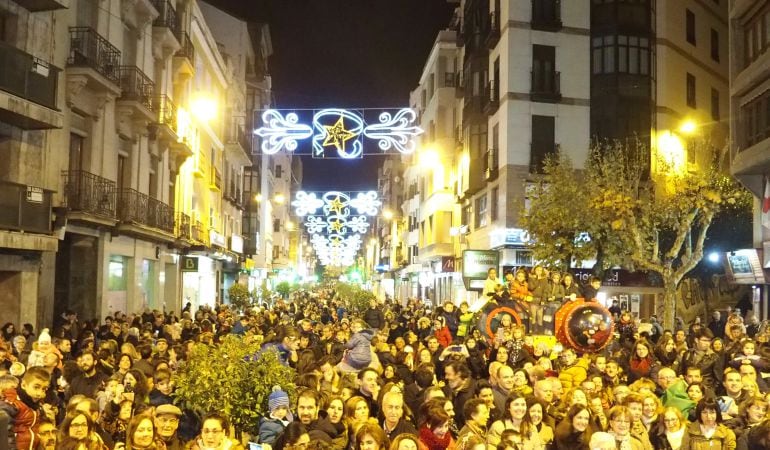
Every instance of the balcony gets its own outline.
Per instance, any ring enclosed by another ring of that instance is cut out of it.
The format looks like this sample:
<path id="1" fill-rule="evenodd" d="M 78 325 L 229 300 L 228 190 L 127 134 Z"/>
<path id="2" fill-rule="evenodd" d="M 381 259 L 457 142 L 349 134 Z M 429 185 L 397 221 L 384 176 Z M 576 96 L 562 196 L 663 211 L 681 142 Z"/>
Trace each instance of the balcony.
<path id="1" fill-rule="evenodd" d="M 463 97 L 465 88 L 464 83 L 463 73 L 464 72 L 460 71 L 454 74 L 455 96 L 458 99 Z"/>
<path id="2" fill-rule="evenodd" d="M 252 142 L 249 135 L 245 132 L 245 126 L 235 118 L 231 118 L 225 132 L 225 150 L 229 152 L 233 152 L 243 165 L 250 165 L 251 161 L 250 156 L 252 152 Z"/>
<path id="3" fill-rule="evenodd" d="M 181 213 L 177 213 L 176 224 L 176 236 L 180 239 L 188 241 L 192 241 L 192 231 L 191 227 L 192 223 L 189 215 L 179 212 Z"/>
<path id="4" fill-rule="evenodd" d="M 180 44 L 180 49 L 174 54 L 173 63 L 173 70 L 175 82 L 191 78 L 194 73 L 195 61 L 195 52 L 193 44 L 189 34 L 185 32 L 178 33 Z"/>
<path id="5" fill-rule="evenodd" d="M 221 192 L 222 188 L 222 182 L 221 175 L 218 169 L 214 168 L 211 172 L 211 175 L 209 187 L 212 191 L 213 190 Z"/>
<path id="6" fill-rule="evenodd" d="M 209 240 L 208 235 L 202 222 L 198 221 L 193 221 L 191 228 L 191 236 L 193 241 L 204 245 L 208 245 Z"/>
<path id="7" fill-rule="evenodd" d="M 168 146 L 173 163 L 178 167 L 188 158 L 193 155 L 192 148 L 189 142 L 184 138 L 177 135 L 177 107 L 168 95 L 155 95 L 152 101 L 152 108 L 155 115 L 155 121 L 150 127 L 152 137 L 159 140 L 163 146 Z"/>
<path id="8" fill-rule="evenodd" d="M 498 176 L 499 172 L 498 149 L 494 148 L 490 148 L 485 154 L 485 178 L 488 182 L 495 180 Z"/>
<path id="9" fill-rule="evenodd" d="M 64 185 L 63 194 L 63 204 L 69 211 L 67 217 L 71 220 L 83 221 L 95 224 L 113 226 L 116 222 L 116 182 L 83 170 L 75 170 L 71 171 L 61 171 Z"/>
<path id="10" fill-rule="evenodd" d="M 45 234 L 51 234 L 51 223 L 52 191 L 36 187 L 5 181 L 0 181 L 0 229 Z"/>
<path id="11" fill-rule="evenodd" d="M 154 123 L 156 119 L 156 115 L 153 111 L 153 102 L 155 85 L 153 81 L 142 71 L 137 66 L 120 66 L 118 70 L 119 76 L 119 85 L 122 91 L 121 95 L 118 100 L 118 103 L 128 107 L 132 111 L 131 116 L 133 120 L 139 120 L 143 119 L 149 123 Z"/>
<path id="12" fill-rule="evenodd" d="M 445 72 L 444 75 L 444 82 L 443 87 L 456 87 L 456 83 L 455 82 L 456 78 L 456 74 L 452 72 Z"/>
<path id="13" fill-rule="evenodd" d="M 557 31 L 562 28 L 561 13 L 561 0 L 532 0 L 532 12 L 531 27 L 534 30 L 549 31 Z"/>
<path id="14" fill-rule="evenodd" d="M 63 127 L 63 116 L 57 109 L 57 89 L 60 69 L 53 66 L 48 63 L 6 43 L 0 41 L 0 67 L 4 67 L 0 74 L 0 120 L 26 130 L 37 130 L 59 128 Z"/>
<path id="15" fill-rule="evenodd" d="M 13 0 L 19 5 L 31 12 L 55 11 L 56 10 L 69 8 L 70 4 L 70 0 Z"/>
<path id="16" fill-rule="evenodd" d="M 552 103 L 558 103 L 562 98 L 560 90 L 560 72 L 554 71 L 543 72 L 531 71 L 531 89 L 530 93 L 531 101 L 535 102 Z"/>
<path id="17" fill-rule="evenodd" d="M 132 189 L 122 189 L 117 192 L 117 216 L 121 223 L 119 231 L 135 235 L 140 237 L 158 241 L 173 242 L 175 237 L 174 211 L 172 207 L 156 199 Z"/>
<path id="18" fill-rule="evenodd" d="M 77 84 L 73 81 L 81 80 L 93 91 L 99 93 L 108 93 L 116 96 L 120 94 L 120 82 L 119 69 L 121 57 L 121 52 L 106 39 L 101 36 L 94 30 L 88 27 L 70 27 L 70 51 L 67 66 L 68 83 Z M 76 96 L 77 92 L 67 92 L 71 96 Z"/>
<path id="19" fill-rule="evenodd" d="M 151 0 L 152 5 L 159 12 L 159 16 L 153 21 L 153 51 L 158 58 L 164 60 L 178 51 L 181 47 L 178 30 L 178 17 L 173 5 L 167 0 Z"/>
<path id="20" fill-rule="evenodd" d="M 501 32 L 500 15 L 498 11 L 491 11 L 489 14 L 489 19 L 487 32 L 485 38 L 485 44 L 489 50 L 494 49 L 499 41 Z"/>
<path id="21" fill-rule="evenodd" d="M 486 102 L 484 105 L 484 109 L 485 113 L 489 115 L 494 114 L 498 110 L 499 106 L 499 81 L 495 80 L 491 80 L 487 85 L 485 93 L 486 93 Z"/>

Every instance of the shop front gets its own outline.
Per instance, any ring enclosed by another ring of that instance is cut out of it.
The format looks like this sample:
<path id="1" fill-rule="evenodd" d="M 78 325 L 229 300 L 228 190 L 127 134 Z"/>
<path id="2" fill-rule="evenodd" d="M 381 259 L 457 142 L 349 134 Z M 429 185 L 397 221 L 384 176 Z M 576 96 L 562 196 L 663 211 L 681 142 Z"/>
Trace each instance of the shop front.
<path id="1" fill-rule="evenodd" d="M 655 314 L 656 300 L 664 294 L 662 279 L 654 273 L 638 272 L 632 272 L 621 269 L 611 269 L 606 272 L 596 299 L 604 306 L 609 308 L 616 300 L 622 311 L 630 311 L 635 318 L 646 319 Z M 576 282 L 582 286 L 586 285 L 594 275 L 590 269 L 572 269 L 571 271 Z"/>

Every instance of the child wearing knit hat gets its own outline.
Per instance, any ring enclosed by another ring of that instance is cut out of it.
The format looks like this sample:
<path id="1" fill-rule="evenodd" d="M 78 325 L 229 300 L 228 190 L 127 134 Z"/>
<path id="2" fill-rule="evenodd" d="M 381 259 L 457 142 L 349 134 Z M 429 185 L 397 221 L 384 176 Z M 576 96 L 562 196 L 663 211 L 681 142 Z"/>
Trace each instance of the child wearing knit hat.
<path id="1" fill-rule="evenodd" d="M 262 419 L 260 423 L 259 434 L 259 439 L 260 443 L 274 444 L 277 438 L 288 424 L 293 421 L 293 416 L 290 411 L 290 403 L 288 394 L 279 386 L 274 386 L 271 393 L 268 398 L 269 416 Z"/>

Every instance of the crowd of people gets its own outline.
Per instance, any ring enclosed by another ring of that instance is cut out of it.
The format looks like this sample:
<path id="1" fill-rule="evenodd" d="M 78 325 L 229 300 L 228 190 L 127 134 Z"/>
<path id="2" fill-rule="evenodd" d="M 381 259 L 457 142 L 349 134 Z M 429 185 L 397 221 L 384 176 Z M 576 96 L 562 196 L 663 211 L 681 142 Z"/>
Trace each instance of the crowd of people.
<path id="1" fill-rule="evenodd" d="M 244 439 L 235 439 L 224 411 L 189 411 L 174 402 L 174 373 L 195 345 L 216 345 L 223 336 L 234 334 L 263 341 L 262 352 L 276 351 L 282 363 L 295 369 L 297 398 L 290 400 L 286 386 L 275 386 L 258 430 L 250 430 L 250 450 L 304 450 L 308 447 L 327 450 L 532 450 L 770 449 L 769 388 L 762 374 L 770 370 L 770 330 L 744 325 L 740 312 L 676 330 L 642 326 L 627 312 L 619 311 L 614 338 L 600 353 L 580 354 L 570 347 L 538 341 L 509 316 L 491 332 L 479 329 L 466 303 L 430 306 L 414 298 L 403 304 L 374 301 L 357 315 L 342 303 L 332 286 L 314 291 L 294 293 L 291 299 L 236 312 L 223 305 L 174 315 L 150 310 L 137 315 L 116 314 L 103 320 L 81 321 L 69 311 L 37 335 L 28 324 L 20 329 L 8 322 L 0 331 L 0 409 L 9 415 L 9 446 L 20 450 L 189 449 L 242 450 Z"/>

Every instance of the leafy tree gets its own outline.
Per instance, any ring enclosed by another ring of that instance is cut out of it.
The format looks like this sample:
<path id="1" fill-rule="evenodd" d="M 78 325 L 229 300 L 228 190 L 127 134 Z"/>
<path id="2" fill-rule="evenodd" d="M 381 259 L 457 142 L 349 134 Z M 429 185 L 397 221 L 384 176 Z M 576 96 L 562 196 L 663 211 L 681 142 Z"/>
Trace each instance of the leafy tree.
<path id="1" fill-rule="evenodd" d="M 252 302 L 250 294 L 247 287 L 239 283 L 233 283 L 228 289 L 228 295 L 229 301 L 232 306 L 238 310 L 243 310 L 251 306 Z"/>
<path id="2" fill-rule="evenodd" d="M 615 143 L 594 146 L 582 170 L 576 170 L 565 156 L 558 156 L 545 164 L 545 174 L 530 192 L 530 208 L 523 221 L 530 234 L 535 258 L 569 267 L 570 263 L 596 258 L 598 270 L 617 264 L 632 270 L 643 270 L 656 273 L 662 278 L 664 290 L 663 326 L 672 327 L 676 303 L 676 293 L 679 283 L 703 258 L 703 244 L 714 216 L 721 210 L 747 208 L 750 203 L 750 195 L 733 180 L 712 167 L 695 172 L 677 171 L 663 160 L 656 160 L 657 176 L 648 176 L 650 153 L 641 145 L 631 146 Z"/>
<path id="3" fill-rule="evenodd" d="M 196 344 L 185 363 L 178 369 L 173 378 L 176 388 L 174 395 L 184 406 L 202 414 L 210 412 L 223 412 L 229 417 L 236 430 L 253 434 L 258 432 L 260 418 L 269 414 L 268 399 L 274 385 L 280 385 L 293 399 L 295 394 L 294 373 L 292 369 L 281 364 L 276 353 L 270 350 L 260 354 L 260 342 L 229 334 L 217 345 Z"/>
<path id="4" fill-rule="evenodd" d="M 289 295 L 291 291 L 291 286 L 289 282 L 285 281 L 278 283 L 275 288 L 276 292 L 278 292 L 283 298 L 287 298 Z"/>
<path id="5" fill-rule="evenodd" d="M 362 288 L 358 284 L 340 282 L 335 285 L 335 289 L 344 306 L 350 311 L 357 314 L 362 314 L 369 306 L 371 300 L 376 300 L 376 296 L 371 292 Z"/>

